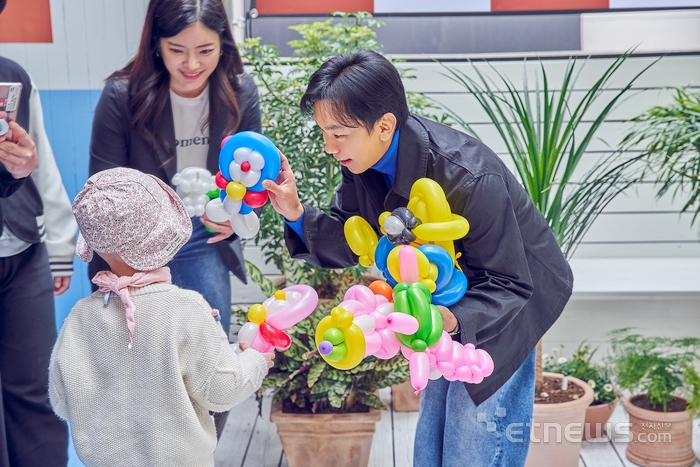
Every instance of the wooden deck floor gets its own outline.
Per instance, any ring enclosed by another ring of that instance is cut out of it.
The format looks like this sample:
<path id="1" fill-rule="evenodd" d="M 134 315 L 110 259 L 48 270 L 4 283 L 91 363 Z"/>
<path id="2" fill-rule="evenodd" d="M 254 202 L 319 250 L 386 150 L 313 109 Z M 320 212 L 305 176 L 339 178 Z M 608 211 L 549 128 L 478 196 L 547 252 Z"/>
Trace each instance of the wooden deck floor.
<path id="1" fill-rule="evenodd" d="M 216 467 L 287 467 L 281 443 L 276 431 L 276 427 L 269 419 L 271 397 L 263 400 L 263 417 L 257 416 L 258 408 L 257 402 L 252 398 L 233 408 L 216 452 Z M 410 467 L 412 463 L 414 435 L 418 414 L 395 412 L 391 409 L 391 393 L 386 389 L 379 392 L 383 401 L 390 409 L 383 411 L 381 419 L 377 424 L 369 463 L 369 467 Z M 582 446 L 579 467 L 636 467 L 625 456 L 626 444 L 621 441 L 621 436 L 611 439 L 601 439 L 594 442 L 584 441 Z M 627 415 L 619 405 L 611 419 L 611 423 L 622 423 L 627 421 Z M 700 424 L 696 419 L 694 433 L 694 446 L 696 454 L 700 458 Z M 695 467 L 700 467 L 700 463 L 696 462 Z"/>

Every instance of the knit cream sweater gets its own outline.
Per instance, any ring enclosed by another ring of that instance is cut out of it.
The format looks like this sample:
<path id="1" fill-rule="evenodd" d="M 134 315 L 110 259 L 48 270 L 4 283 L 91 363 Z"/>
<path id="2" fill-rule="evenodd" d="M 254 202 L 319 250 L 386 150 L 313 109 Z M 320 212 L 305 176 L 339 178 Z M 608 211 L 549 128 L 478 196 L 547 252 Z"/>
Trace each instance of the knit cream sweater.
<path id="1" fill-rule="evenodd" d="M 86 466 L 133 467 L 214 466 L 216 431 L 208 411 L 223 412 L 244 400 L 259 388 L 267 371 L 266 361 L 259 352 L 249 349 L 237 356 L 231 349 L 224 332 L 211 315 L 211 308 L 198 293 L 167 284 L 155 284 L 129 290 L 136 308 L 132 350 L 127 348 L 129 342 L 123 303 L 116 294 L 110 294 L 107 306 L 103 304 L 104 293 L 96 292 L 77 303 L 66 320 L 53 350 L 50 365 L 50 399 L 56 414 L 69 422 L 77 454 Z"/>

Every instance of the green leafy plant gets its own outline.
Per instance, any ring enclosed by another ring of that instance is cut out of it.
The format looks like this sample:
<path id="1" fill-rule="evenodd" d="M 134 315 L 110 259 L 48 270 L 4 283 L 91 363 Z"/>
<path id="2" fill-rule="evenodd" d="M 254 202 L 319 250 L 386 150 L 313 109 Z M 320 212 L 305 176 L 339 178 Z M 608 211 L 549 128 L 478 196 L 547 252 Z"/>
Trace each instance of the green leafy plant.
<path id="1" fill-rule="evenodd" d="M 642 394 L 648 397 L 653 407 L 660 407 L 665 412 L 669 403 L 677 396 L 686 397 L 688 401 L 687 410 L 697 415 L 700 405 L 700 378 L 695 367 L 700 359 L 700 339 L 692 337 L 683 338 L 649 337 L 632 333 L 630 327 L 610 332 L 612 354 L 608 359 L 618 386 L 635 394 Z"/>
<path id="2" fill-rule="evenodd" d="M 591 405 L 598 405 L 606 403 L 611 403 L 618 397 L 618 393 L 612 383 L 610 373 L 606 365 L 601 365 L 593 362 L 593 357 L 598 349 L 591 349 L 587 342 L 582 342 L 570 358 L 564 357 L 556 347 L 552 349 L 553 354 L 544 354 L 542 357 L 543 371 L 557 373 L 577 378 L 589 384 L 594 391 L 594 399 Z"/>
<path id="3" fill-rule="evenodd" d="M 633 119 L 634 126 L 622 141 L 622 149 L 644 148 L 642 153 L 656 173 L 656 182 L 660 186 L 657 194 L 659 198 L 671 190 L 674 197 L 682 195 L 687 197 L 682 212 L 694 209 L 693 224 L 700 213 L 700 93 L 676 88 L 672 102 L 664 106 L 655 106 Z"/>
<path id="4" fill-rule="evenodd" d="M 278 47 L 261 44 L 260 38 L 247 39 L 240 48 L 260 91 L 260 102 L 263 119 L 263 131 L 289 159 L 296 176 L 297 187 L 302 202 L 329 213 L 335 191 L 341 180 L 341 169 L 333 157 L 325 152 L 322 132 L 299 111 L 299 104 L 312 73 L 331 56 L 360 49 L 379 50 L 382 46 L 376 39 L 375 29 L 383 25 L 367 13 L 336 13 L 332 19 L 289 27 L 300 34 L 300 39 L 290 41 L 293 57 L 281 57 Z M 327 298 L 310 317 L 288 330 L 292 340 L 291 348 L 278 356 L 260 391 L 271 389 L 275 392 L 274 400 L 311 412 L 358 410 L 369 407 L 384 408 L 375 391 L 404 381 L 408 378 L 407 360 L 401 355 L 389 360 L 366 359 L 355 369 L 347 371 L 337 370 L 325 363 L 316 352 L 314 330 L 319 321 L 339 302 L 347 288 L 363 281 L 361 266 L 340 270 L 321 269 L 292 259 L 284 245 L 282 219 L 268 203 L 262 210 L 260 232 L 256 240 L 268 262 L 272 262 L 284 273 L 287 283 L 312 285 L 322 298 Z M 247 275 L 269 297 L 277 287 L 253 265 L 246 262 Z M 407 92 L 407 98 L 412 112 L 429 116 L 434 107 L 423 95 Z M 398 68 L 404 79 L 412 79 L 411 69 Z M 246 310 L 234 306 L 234 314 L 244 320 Z"/>
<path id="5" fill-rule="evenodd" d="M 381 44 L 377 41 L 375 29 L 383 25 L 366 12 L 352 13 L 334 13 L 335 18 L 289 27 L 300 34 L 301 38 L 288 42 L 293 50 L 293 57 L 281 57 L 278 47 L 261 44 L 260 38 L 247 39 L 240 48 L 250 67 L 250 73 L 259 85 L 261 110 L 263 117 L 263 131 L 289 159 L 297 178 L 296 182 L 301 201 L 329 213 L 336 189 L 341 180 L 341 168 L 333 157 L 325 152 L 322 134 L 318 127 L 300 113 L 299 104 L 313 72 L 332 55 L 359 50 L 380 50 Z M 284 246 L 282 217 L 268 203 L 262 210 L 260 222 L 261 228 L 256 243 L 260 245 L 267 261 L 273 262 L 285 275 L 290 283 L 312 284 L 324 297 L 333 298 L 339 291 L 338 283 L 352 279 L 359 281 L 363 269 L 359 266 L 345 270 L 332 270 L 316 268 L 309 264 L 292 260 Z M 412 112 L 425 115 L 435 108 L 423 95 L 408 92 L 407 97 Z M 414 78 L 409 68 L 399 68 L 403 79 Z"/>

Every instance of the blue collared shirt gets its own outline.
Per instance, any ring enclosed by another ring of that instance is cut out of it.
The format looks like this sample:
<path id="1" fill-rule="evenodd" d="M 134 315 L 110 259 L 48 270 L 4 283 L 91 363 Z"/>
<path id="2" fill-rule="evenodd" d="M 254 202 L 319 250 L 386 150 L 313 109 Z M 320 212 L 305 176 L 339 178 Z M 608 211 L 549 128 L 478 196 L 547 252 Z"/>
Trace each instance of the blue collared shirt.
<path id="1" fill-rule="evenodd" d="M 397 128 L 391 142 L 390 146 L 387 151 L 378 162 L 369 169 L 378 171 L 383 177 L 389 191 L 393 186 L 396 174 L 398 151 L 398 146 L 400 134 L 400 130 Z M 289 226 L 302 240 L 304 243 L 303 229 L 302 229 L 304 216 L 303 212 L 299 219 L 295 222 L 290 222 L 285 219 L 285 221 Z"/>

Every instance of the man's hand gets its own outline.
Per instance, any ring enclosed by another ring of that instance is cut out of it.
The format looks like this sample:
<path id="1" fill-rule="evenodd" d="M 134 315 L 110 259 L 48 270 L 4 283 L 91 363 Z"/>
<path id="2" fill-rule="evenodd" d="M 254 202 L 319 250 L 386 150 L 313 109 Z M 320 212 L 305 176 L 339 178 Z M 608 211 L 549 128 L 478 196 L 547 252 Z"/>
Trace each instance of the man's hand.
<path id="1" fill-rule="evenodd" d="M 67 291 L 70 285 L 71 280 L 71 276 L 58 276 L 54 278 L 54 296 L 58 296 L 62 294 Z"/>
<path id="2" fill-rule="evenodd" d="M 37 163 L 37 154 L 35 144 L 29 137 L 26 131 L 14 121 L 10 121 L 9 126 L 12 133 L 13 141 L 7 140 L 5 135 L 0 137 L 0 161 L 11 174 L 14 178 L 19 179 L 29 176 L 36 167 Z M 0 118 L 5 118 L 6 112 L 0 112 Z"/>
<path id="3" fill-rule="evenodd" d="M 436 305 L 440 312 L 442 317 L 443 323 L 443 328 L 447 333 L 453 332 L 456 327 L 458 323 L 457 319 L 453 313 L 449 309 L 445 307 L 440 305 Z"/>
<path id="4" fill-rule="evenodd" d="M 268 369 L 273 367 L 274 365 L 274 361 L 275 355 L 274 350 L 273 352 L 269 352 L 261 353 L 266 360 L 267 366 Z M 249 348 L 248 344 L 242 341 L 239 341 L 239 348 L 243 351 L 244 351 Z"/>
<path id="5" fill-rule="evenodd" d="M 231 236 L 234 232 L 231 226 L 229 220 L 222 223 L 214 222 L 208 218 L 206 214 L 203 214 L 200 218 L 202 223 L 211 230 L 217 233 L 217 235 L 207 240 L 207 243 L 216 243 L 225 239 Z"/>
<path id="6" fill-rule="evenodd" d="M 270 202 L 275 210 L 284 217 L 288 222 L 297 222 L 304 212 L 303 207 L 300 202 L 296 186 L 295 177 L 287 159 L 280 151 L 281 164 L 281 168 L 275 183 L 269 180 L 263 182 L 263 187 L 268 190 Z"/>

